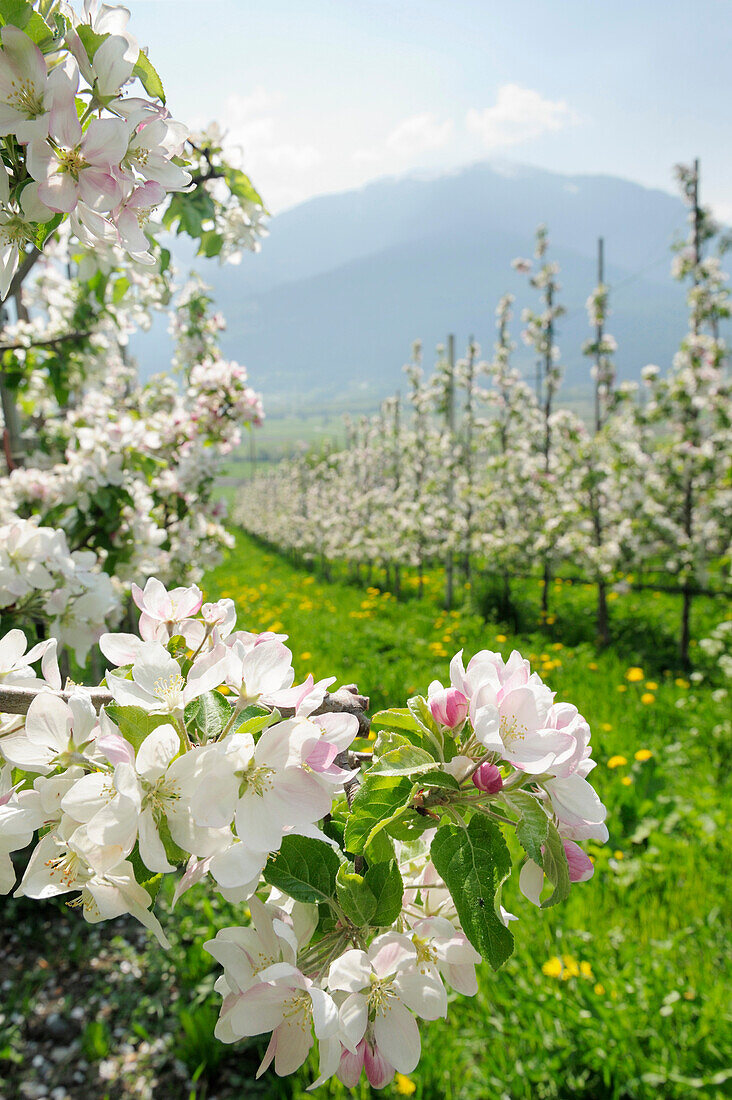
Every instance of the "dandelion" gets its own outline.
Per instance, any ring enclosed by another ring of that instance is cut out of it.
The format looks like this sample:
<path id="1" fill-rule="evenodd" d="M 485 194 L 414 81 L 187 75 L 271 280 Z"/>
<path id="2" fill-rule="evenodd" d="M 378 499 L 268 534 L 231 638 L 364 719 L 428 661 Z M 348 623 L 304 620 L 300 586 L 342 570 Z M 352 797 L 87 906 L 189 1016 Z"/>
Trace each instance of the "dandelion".
<path id="1" fill-rule="evenodd" d="M 623 693 L 627 691 L 627 687 L 625 684 L 621 684 L 617 686 L 617 691 L 621 693 Z"/>
<path id="2" fill-rule="evenodd" d="M 613 755 L 608 761 L 607 766 L 611 769 L 626 765 L 628 761 L 625 756 L 619 755 Z"/>
<path id="3" fill-rule="evenodd" d="M 641 703 L 645 705 L 652 705 L 655 701 L 655 695 L 651 692 L 645 692 L 641 697 Z"/>
<path id="4" fill-rule="evenodd" d="M 645 687 L 647 691 L 656 691 L 658 688 L 658 683 L 653 681 L 646 681 Z"/>
<path id="5" fill-rule="evenodd" d="M 300 654 L 300 659 L 304 661 L 308 661 L 312 658 L 312 654 L 311 653 L 306 651 Z"/>
<path id="6" fill-rule="evenodd" d="M 690 682 L 683 678 L 676 678 L 674 682 L 677 687 L 684 690 L 688 689 L 690 686 Z"/>
<path id="7" fill-rule="evenodd" d="M 622 785 L 626 786 L 630 786 L 631 785 L 633 780 L 631 776 L 624 776 L 621 780 Z"/>
<path id="8" fill-rule="evenodd" d="M 620 860 L 624 859 L 624 854 L 621 850 L 617 850 L 613 853 L 615 859 Z"/>
<path id="9" fill-rule="evenodd" d="M 507 640 L 507 636 L 506 636 L 502 634 L 498 634 L 497 636 L 496 634 L 496 641 L 500 644 L 504 644 Z"/>
<path id="10" fill-rule="evenodd" d="M 611 732 L 613 728 L 612 724 L 606 722 L 601 724 L 601 729 L 605 732 Z"/>
<path id="11" fill-rule="evenodd" d="M 597 663 L 593 662 L 589 662 L 587 666 L 588 670 L 593 671 L 597 671 L 598 667 Z"/>
<path id="12" fill-rule="evenodd" d="M 594 991 L 596 995 L 600 996 L 604 995 L 606 991 L 604 986 L 599 982 L 594 985 Z"/>
<path id="13" fill-rule="evenodd" d="M 580 972 L 582 976 L 586 978 L 591 979 L 593 976 L 592 968 L 590 963 L 583 960 L 580 964 Z"/>
<path id="14" fill-rule="evenodd" d="M 411 1096 L 416 1090 L 416 1085 L 409 1077 L 399 1073 L 397 1073 L 395 1077 L 395 1085 L 397 1093 L 404 1096 Z"/>
<path id="15" fill-rule="evenodd" d="M 550 959 L 542 965 L 542 971 L 547 977 L 559 978 L 562 974 L 562 960 L 556 956 Z"/>
<path id="16" fill-rule="evenodd" d="M 629 668 L 626 673 L 626 678 L 629 682 L 634 683 L 641 682 L 644 678 L 644 674 L 642 668 L 635 666 Z"/>

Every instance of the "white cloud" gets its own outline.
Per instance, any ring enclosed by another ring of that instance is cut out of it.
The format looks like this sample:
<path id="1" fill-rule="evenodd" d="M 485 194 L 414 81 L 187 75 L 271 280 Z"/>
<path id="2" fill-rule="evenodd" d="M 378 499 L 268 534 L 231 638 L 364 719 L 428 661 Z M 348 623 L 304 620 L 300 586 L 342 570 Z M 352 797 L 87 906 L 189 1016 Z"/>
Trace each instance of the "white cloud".
<path id="1" fill-rule="evenodd" d="M 228 96 L 220 113 L 220 125 L 225 134 L 225 146 L 232 156 L 251 176 L 271 210 L 279 208 L 301 198 L 303 183 L 306 193 L 313 185 L 303 177 L 322 162 L 321 152 L 312 144 L 295 140 L 288 140 L 286 115 L 282 111 L 282 97 L 271 93 L 260 86 L 247 96 L 236 94 Z"/>
<path id="2" fill-rule="evenodd" d="M 352 163 L 356 166 L 371 171 L 390 172 L 403 170 L 423 154 L 432 152 L 445 146 L 453 134 L 454 126 L 452 119 L 441 120 L 433 113 L 425 112 L 405 119 L 390 131 L 381 147 L 364 148 L 358 149 L 351 156 Z"/>
<path id="3" fill-rule="evenodd" d="M 515 84 L 506 84 L 499 89 L 495 105 L 481 110 L 471 108 L 466 114 L 466 128 L 478 136 L 486 150 L 515 145 L 538 137 L 547 132 L 556 131 L 578 122 L 579 117 L 564 100 L 548 100 L 537 91 Z"/>
<path id="4" fill-rule="evenodd" d="M 431 113 L 423 113 L 407 118 L 391 131 L 386 140 L 387 148 L 410 158 L 419 154 L 443 147 L 449 139 L 453 130 L 453 123 L 451 119 L 440 121 L 438 117 Z"/>

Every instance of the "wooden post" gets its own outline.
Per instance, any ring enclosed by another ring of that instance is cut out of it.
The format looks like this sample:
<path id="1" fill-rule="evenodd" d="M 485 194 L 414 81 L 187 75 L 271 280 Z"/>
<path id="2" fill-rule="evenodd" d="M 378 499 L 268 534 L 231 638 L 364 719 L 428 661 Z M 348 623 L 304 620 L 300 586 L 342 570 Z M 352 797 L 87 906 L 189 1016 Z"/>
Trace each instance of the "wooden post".
<path id="1" fill-rule="evenodd" d="M 467 586 L 472 581 L 471 562 L 471 555 L 473 524 L 473 484 L 474 472 L 473 449 L 474 411 L 475 356 L 475 347 L 473 335 L 469 337 L 468 357 L 466 367 L 466 381 L 465 433 L 464 450 L 467 495 L 466 499 L 465 518 L 466 531 L 463 566 L 464 572 L 464 581 Z"/>
<path id="2" fill-rule="evenodd" d="M 455 335 L 451 333 L 448 337 L 446 391 L 446 426 L 451 446 L 454 442 L 455 414 Z M 453 599 L 454 577 L 454 564 L 452 550 L 448 548 L 445 561 L 446 577 L 445 604 L 447 610 L 452 609 Z M 447 487 L 448 513 L 452 520 L 454 498 L 454 483 L 450 467 L 448 467 L 449 482 Z"/>
<path id="3" fill-rule="evenodd" d="M 693 235 L 692 240 L 694 255 L 694 287 L 698 286 L 699 281 L 698 268 L 702 258 L 701 229 L 702 212 L 699 203 L 700 160 L 695 157 L 692 190 L 693 214 Z M 689 668 L 690 621 L 693 593 L 690 581 L 687 576 L 682 587 L 682 607 L 679 646 L 679 658 L 683 668 Z M 690 544 L 693 538 L 694 500 L 694 491 L 692 474 L 688 460 L 685 475 L 683 514 L 684 532 Z M 691 321 L 693 335 L 699 335 L 699 315 L 696 303 L 693 304 Z M 690 415 L 696 419 L 697 413 L 692 405 Z"/>
<path id="4" fill-rule="evenodd" d="M 596 373 L 595 386 L 595 424 L 596 432 L 599 432 L 602 426 L 603 419 L 602 400 L 600 391 L 601 385 L 601 375 L 602 355 L 600 349 L 604 334 L 602 311 L 599 312 L 595 336 L 597 349 L 595 356 Z M 604 241 L 602 237 L 598 239 L 598 287 L 604 287 Z"/>

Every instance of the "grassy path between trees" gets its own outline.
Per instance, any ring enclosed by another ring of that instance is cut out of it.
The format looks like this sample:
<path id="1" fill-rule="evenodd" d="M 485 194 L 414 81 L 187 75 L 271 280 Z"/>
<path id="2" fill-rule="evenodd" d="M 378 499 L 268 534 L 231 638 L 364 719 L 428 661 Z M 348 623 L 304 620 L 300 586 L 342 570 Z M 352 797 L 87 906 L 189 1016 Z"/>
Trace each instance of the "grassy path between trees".
<path id="1" fill-rule="evenodd" d="M 233 597 L 243 629 L 289 632 L 298 677 L 336 675 L 340 683 L 355 681 L 376 707 L 400 704 L 435 678 L 446 680 L 449 658 L 463 646 L 467 657 L 480 648 L 521 649 L 561 698 L 575 703 L 591 724 L 598 766 L 592 779 L 609 810 L 610 843 L 592 848 L 596 877 L 573 888 L 568 903 L 539 914 L 511 885 L 502 901 L 515 915 L 516 954 L 496 976 L 484 966 L 477 998 L 453 998 L 448 1021 L 422 1026 L 423 1056 L 417 1071 L 378 1096 L 457 1100 L 722 1100 L 732 1055 L 724 976 L 731 857 L 723 800 L 724 746 L 711 733 L 723 720 L 725 703 L 713 697 L 712 685 L 694 683 L 663 667 L 676 629 L 677 603 L 650 597 L 624 597 L 613 606 L 619 648 L 599 654 L 581 637 L 591 634 L 592 590 L 564 585 L 550 631 L 515 635 L 466 609 L 439 610 L 440 577 L 430 578 L 428 598 L 399 603 L 389 593 L 324 581 L 238 532 L 235 548 L 203 584 L 207 598 Z M 305 1100 L 313 1066 L 294 1079 L 254 1078 L 264 1043 L 224 1047 L 211 1036 L 221 1000 L 212 990 L 217 971 L 201 944 L 242 915 L 202 887 L 196 887 L 171 911 L 169 889 L 159 899 L 159 916 L 173 944 L 165 955 L 133 921 L 117 921 L 92 929 L 61 904 L 0 900 L 0 1100 L 47 1097 L 57 1100 L 237 1100 L 253 1098 Z M 350 1094 L 336 1082 L 316 1093 L 328 1098 L 370 1097 L 367 1085 Z M 537 591 L 528 584 L 516 594 L 526 603 L 528 623 Z M 712 608 L 701 606 L 699 630 L 713 625 Z"/>
<path id="2" fill-rule="evenodd" d="M 624 656 L 611 649 L 599 655 L 589 642 L 567 647 L 560 639 L 563 630 L 577 637 L 579 619 L 591 617 L 595 591 L 580 586 L 563 595 L 550 636 L 538 632 L 512 637 L 469 610 L 441 611 L 438 600 L 439 578 L 431 579 L 429 598 L 398 603 L 389 592 L 324 581 L 241 534 L 226 562 L 208 578 L 208 596 L 232 596 L 248 629 L 288 631 L 298 674 L 336 675 L 340 683 L 355 681 L 375 707 L 405 704 L 408 694 L 425 691 L 433 677 L 447 681 L 449 657 L 464 646 L 466 659 L 480 648 L 521 649 L 561 698 L 575 703 L 591 724 L 598 766 L 592 780 L 609 809 L 610 843 L 592 849 L 597 872 L 589 884 L 575 886 L 567 904 L 540 914 L 512 888 L 502 900 L 517 915 L 516 954 L 497 976 L 484 969 L 478 998 L 451 1006 L 449 1023 L 423 1027 L 424 1056 L 414 1076 L 415 1097 L 476 1099 L 525 1097 L 588 1098 L 722 1096 L 724 1089 L 724 997 L 720 980 L 725 954 L 723 912 L 730 855 L 718 771 L 724 749 L 712 739 L 711 729 L 723 716 L 710 691 L 659 667 L 662 637 L 674 637 L 676 603 L 643 594 L 616 613 Z"/>

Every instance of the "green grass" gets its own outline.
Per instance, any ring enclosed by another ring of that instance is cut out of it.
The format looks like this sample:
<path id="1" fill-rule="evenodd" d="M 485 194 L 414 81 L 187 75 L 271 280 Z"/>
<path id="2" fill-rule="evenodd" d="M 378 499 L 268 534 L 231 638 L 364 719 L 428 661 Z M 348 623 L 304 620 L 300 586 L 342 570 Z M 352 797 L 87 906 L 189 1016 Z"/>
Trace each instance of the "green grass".
<path id="1" fill-rule="evenodd" d="M 597 767 L 592 778 L 609 810 L 610 842 L 592 847 L 597 872 L 590 882 L 573 887 L 568 903 L 541 914 L 521 897 L 514 881 L 503 901 L 518 917 L 515 955 L 498 975 L 482 967 L 477 998 L 452 997 L 448 1021 L 422 1025 L 423 1057 L 411 1080 L 417 1100 L 683 1100 L 729 1096 L 732 1056 L 725 974 L 727 968 L 730 852 L 723 789 L 729 762 L 722 734 L 726 702 L 713 696 L 713 684 L 692 682 L 673 668 L 678 607 L 673 597 L 631 594 L 611 602 L 615 645 L 599 654 L 592 643 L 593 591 L 581 585 L 556 585 L 552 597 L 553 622 L 539 629 L 537 582 L 530 579 L 514 586 L 515 610 L 521 633 L 477 613 L 492 608 L 492 578 L 477 578 L 467 604 L 448 613 L 439 607 L 443 578 L 430 575 L 425 599 L 399 602 L 388 592 L 320 578 L 239 533 L 235 548 L 203 584 L 209 599 L 230 595 L 238 604 L 243 629 L 287 631 L 298 674 L 336 675 L 341 683 L 356 682 L 375 707 L 400 704 L 435 678 L 446 680 L 448 660 L 457 649 L 519 649 L 533 660 L 559 697 L 575 702 L 591 723 Z M 97 1100 L 144 1096 L 137 1078 L 147 1080 L 154 1100 L 234 1100 L 244 1096 L 304 1100 L 313 1065 L 292 1079 L 253 1078 L 264 1044 L 258 1040 L 226 1049 L 211 1038 L 220 998 L 212 991 L 217 970 L 200 945 L 218 929 L 240 918 L 236 910 L 199 885 L 172 912 L 166 883 L 159 913 L 174 946 L 166 955 L 129 921 L 91 929 L 60 905 L 7 901 L 3 904 L 0 965 L 12 981 L 0 1008 L 0 1096 L 18 1096 L 19 1083 L 32 1076 L 33 1026 L 51 1002 L 62 1017 L 80 1003 L 88 1015 L 78 1024 L 77 1056 L 85 1059 L 84 1081 L 68 1091 Z M 725 610 L 701 599 L 695 609 L 695 636 L 703 637 Z M 350 1094 L 334 1081 L 316 1094 L 332 1098 L 371 1096 L 367 1085 Z M 100 1075 L 114 1062 L 120 1071 L 108 1086 Z M 628 667 L 642 667 L 643 681 L 627 682 Z M 48 966 L 37 969 L 39 943 Z M 613 756 L 623 756 L 628 763 L 607 767 Z M 635 760 L 639 750 L 650 750 L 650 760 Z M 400 1095 L 395 1084 L 384 1095 Z"/>

